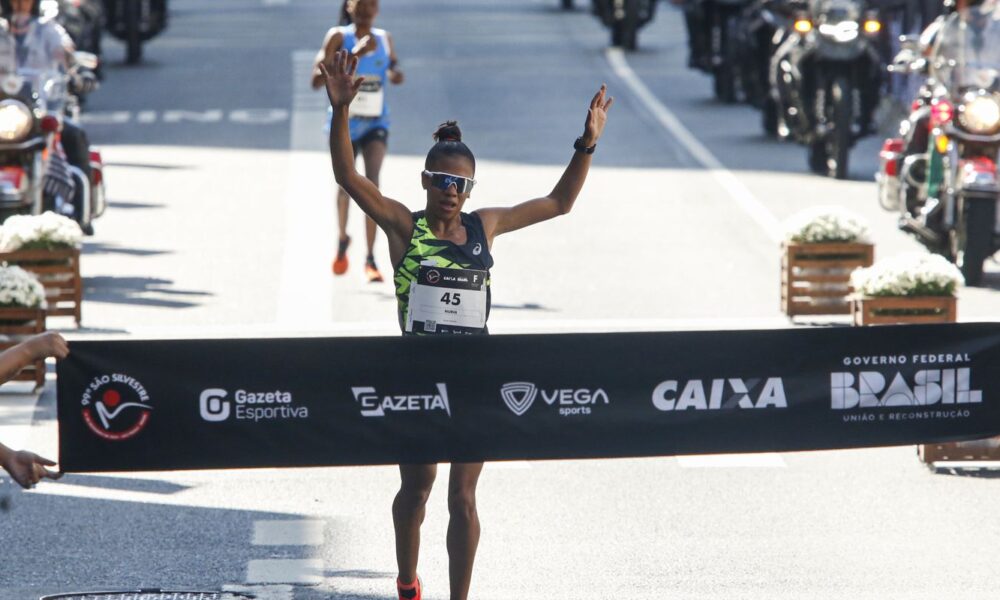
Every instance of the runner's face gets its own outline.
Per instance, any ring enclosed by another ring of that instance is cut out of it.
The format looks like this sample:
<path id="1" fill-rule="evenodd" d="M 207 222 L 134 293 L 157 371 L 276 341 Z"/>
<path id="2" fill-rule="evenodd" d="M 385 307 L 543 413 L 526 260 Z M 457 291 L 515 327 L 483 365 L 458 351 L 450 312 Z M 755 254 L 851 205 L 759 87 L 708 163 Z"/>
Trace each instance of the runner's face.
<path id="1" fill-rule="evenodd" d="M 357 27 L 370 28 L 372 25 L 378 13 L 378 0 L 355 0 L 347 7 Z"/>
<path id="2" fill-rule="evenodd" d="M 423 175 L 422 180 L 422 186 L 427 192 L 427 212 L 440 219 L 453 218 L 458 215 L 471 192 L 461 194 L 457 192 L 456 186 L 452 185 L 446 190 L 442 190 L 431 184 L 430 177 Z M 440 158 L 431 166 L 430 171 L 447 173 L 473 179 L 475 174 L 473 165 L 467 158 L 458 156 Z"/>

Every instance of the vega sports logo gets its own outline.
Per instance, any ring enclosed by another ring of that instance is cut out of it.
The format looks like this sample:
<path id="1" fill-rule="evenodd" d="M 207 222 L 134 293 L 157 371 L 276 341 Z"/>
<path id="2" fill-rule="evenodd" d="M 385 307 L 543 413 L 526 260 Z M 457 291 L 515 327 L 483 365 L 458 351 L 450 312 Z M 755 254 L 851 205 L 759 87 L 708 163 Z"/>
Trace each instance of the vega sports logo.
<path id="1" fill-rule="evenodd" d="M 609 405 L 610 401 L 608 394 L 603 389 L 579 388 L 564 388 L 542 389 L 530 382 L 508 382 L 501 387 L 500 395 L 506 406 L 517 416 L 523 416 L 531 407 L 539 396 L 548 406 L 558 406 L 560 416 L 588 415 L 592 413 L 593 407 L 600 404 Z"/>
<path id="2" fill-rule="evenodd" d="M 153 410 L 148 393 L 141 383 L 133 377 L 124 374 L 117 373 L 93 378 L 81 397 L 82 416 L 89 429 L 101 438 L 111 441 L 122 441 L 135 437 L 147 426 Z"/>

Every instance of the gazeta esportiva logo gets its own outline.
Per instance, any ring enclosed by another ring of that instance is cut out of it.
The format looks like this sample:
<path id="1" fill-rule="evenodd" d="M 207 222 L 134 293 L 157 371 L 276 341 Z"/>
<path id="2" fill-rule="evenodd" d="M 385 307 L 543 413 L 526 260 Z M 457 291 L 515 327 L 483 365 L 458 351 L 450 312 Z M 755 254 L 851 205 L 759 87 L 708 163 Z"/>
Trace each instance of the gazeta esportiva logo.
<path id="1" fill-rule="evenodd" d="M 153 409 L 148 393 L 142 384 L 133 377 L 119 373 L 97 376 L 89 383 L 81 398 L 81 406 L 82 418 L 92 432 L 103 439 L 111 441 L 123 441 L 134 437 L 145 428 L 149 421 Z"/>

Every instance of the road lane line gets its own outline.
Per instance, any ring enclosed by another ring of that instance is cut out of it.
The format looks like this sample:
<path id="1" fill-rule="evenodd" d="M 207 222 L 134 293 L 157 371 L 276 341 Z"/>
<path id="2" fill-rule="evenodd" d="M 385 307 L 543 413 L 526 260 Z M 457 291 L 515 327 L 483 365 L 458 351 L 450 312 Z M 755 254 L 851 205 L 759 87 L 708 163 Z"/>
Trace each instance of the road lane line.
<path id="1" fill-rule="evenodd" d="M 689 469 L 698 468 L 784 468 L 788 466 L 780 454 L 770 453 L 762 454 L 730 454 L 682 456 L 676 457 L 677 462 L 680 467 Z"/>
<path id="2" fill-rule="evenodd" d="M 779 242 L 783 238 L 780 224 L 774 216 L 735 175 L 724 166 L 681 122 L 674 113 L 658 100 L 627 63 L 624 53 L 620 48 L 609 48 L 606 52 L 606 59 L 615 73 L 646 107 L 657 121 L 683 145 L 690 153 L 730 195 L 747 215 L 762 228 L 772 241 Z"/>
<path id="3" fill-rule="evenodd" d="M 271 585 L 253 586 L 229 584 L 222 586 L 222 591 L 235 593 L 250 594 L 257 600 L 294 600 L 294 588 L 289 585 Z"/>
<path id="4" fill-rule="evenodd" d="M 266 559 L 262 560 L 252 560 L 248 563 L 247 572 L 247 583 L 256 584 L 289 584 L 316 585 L 322 583 L 324 576 L 323 562 L 319 559 Z"/>
<path id="5" fill-rule="evenodd" d="M 253 545 L 262 546 L 294 545 L 303 546 L 319 546 L 323 544 L 324 536 L 324 522 L 319 520 L 256 520 L 254 526 Z"/>

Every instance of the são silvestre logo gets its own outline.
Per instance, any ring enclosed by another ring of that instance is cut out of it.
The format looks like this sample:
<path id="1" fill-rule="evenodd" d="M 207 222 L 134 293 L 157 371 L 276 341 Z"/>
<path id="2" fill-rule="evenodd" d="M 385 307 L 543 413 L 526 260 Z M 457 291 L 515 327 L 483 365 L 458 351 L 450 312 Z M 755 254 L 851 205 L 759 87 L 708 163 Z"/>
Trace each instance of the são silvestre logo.
<path id="1" fill-rule="evenodd" d="M 81 397 L 82 417 L 89 429 L 101 438 L 111 441 L 120 441 L 132 438 L 145 428 L 149 421 L 153 408 L 150 404 L 150 397 L 143 385 L 133 377 L 119 373 L 100 375 L 91 380 Z"/>

